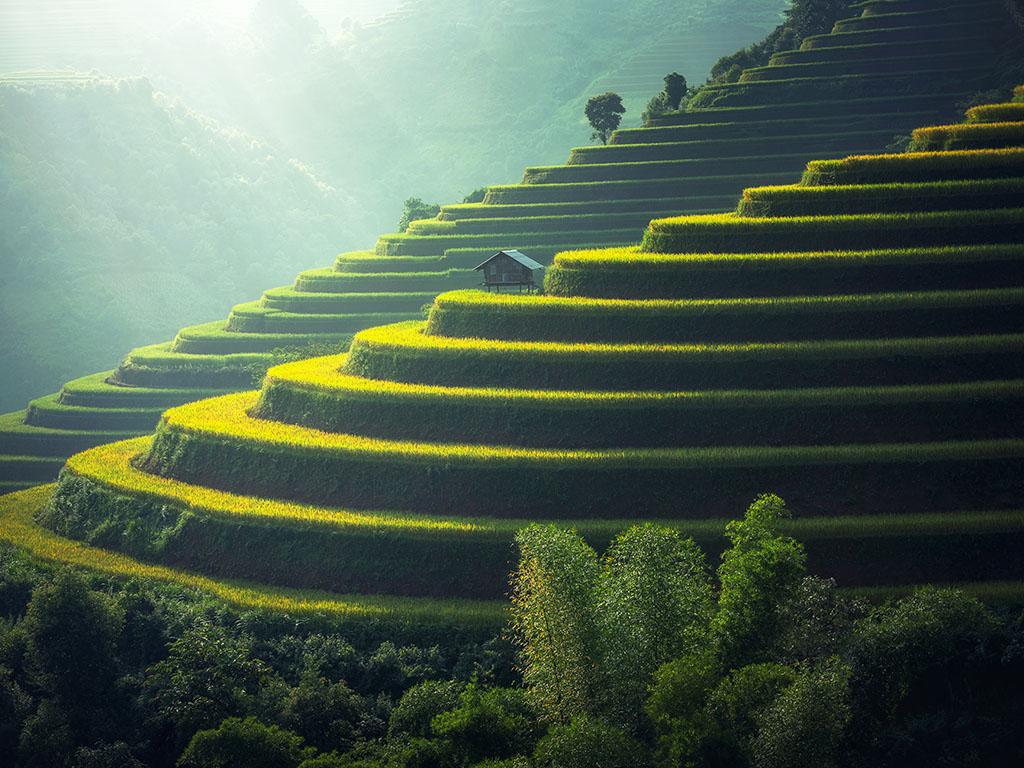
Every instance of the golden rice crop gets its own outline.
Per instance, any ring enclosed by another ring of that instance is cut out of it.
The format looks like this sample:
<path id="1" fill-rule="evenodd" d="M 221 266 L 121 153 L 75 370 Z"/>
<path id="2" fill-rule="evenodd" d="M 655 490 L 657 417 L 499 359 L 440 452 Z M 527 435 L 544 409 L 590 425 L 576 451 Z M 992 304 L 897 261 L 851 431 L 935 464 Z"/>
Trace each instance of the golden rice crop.
<path id="1" fill-rule="evenodd" d="M 33 515 L 46 501 L 53 486 L 43 486 L 0 498 L 0 537 L 42 559 L 83 567 L 119 577 L 135 579 L 152 579 L 206 592 L 227 603 L 241 608 L 284 612 L 303 615 L 322 614 L 346 619 L 367 620 L 410 620 L 427 623 L 446 623 L 499 626 L 505 622 L 505 603 L 450 599 L 444 600 L 382 596 L 343 595 L 319 591 L 264 586 L 237 580 L 218 580 L 176 569 L 144 563 L 120 554 L 61 537 L 33 523 Z"/>
<path id="2" fill-rule="evenodd" d="M 924 127 L 913 130 L 911 135 L 914 142 L 933 143 L 957 139 L 971 141 L 981 141 L 995 139 L 1018 139 L 1024 137 L 1024 122 L 1015 121 L 1011 122 L 967 123 Z"/>
<path id="3" fill-rule="evenodd" d="M 303 615 L 317 614 L 355 620 L 409 620 L 427 623 L 449 623 L 499 627 L 506 621 L 506 603 L 450 599 L 445 600 L 383 596 L 342 595 L 318 591 L 263 586 L 236 580 L 219 580 L 168 567 L 144 563 L 121 554 L 58 536 L 34 523 L 33 514 L 45 504 L 53 488 L 51 484 L 0 497 L 0 539 L 25 549 L 40 559 L 77 566 L 121 578 L 149 579 L 203 591 L 235 607 Z M 925 516 L 806 519 L 784 521 L 779 525 L 783 532 L 803 539 L 816 535 L 897 535 L 904 529 L 908 535 L 960 530 L 958 515 L 929 515 Z M 1018 599 L 1024 592 L 1024 585 L 1017 582 L 988 582 L 962 585 L 965 589 L 987 600 Z M 1021 514 L 1017 511 L 998 513 L 973 513 L 971 530 L 1019 530 Z M 687 535 L 719 536 L 724 532 L 725 520 L 665 522 Z M 633 521 L 578 521 L 582 536 L 596 528 L 605 542 Z M 909 587 L 848 588 L 845 592 L 879 600 Z"/>
<path id="4" fill-rule="evenodd" d="M 441 519 L 394 513 L 353 512 L 341 509 L 298 504 L 230 493 L 189 484 L 140 471 L 132 465 L 132 460 L 148 448 L 153 437 L 144 437 L 96 447 L 71 457 L 66 464 L 67 471 L 121 494 L 145 498 L 180 507 L 198 514 L 229 519 L 235 518 L 317 526 L 335 530 L 355 529 L 380 531 L 397 528 L 410 533 L 430 532 L 487 534 L 495 530 L 492 521 L 457 518 Z"/>
<path id="5" fill-rule="evenodd" d="M 961 225 L 1014 224 L 1022 217 L 1022 209 L 1011 208 L 994 210 L 848 214 L 834 214 L 818 216 L 746 217 L 735 213 L 680 216 L 652 220 L 648 227 L 648 233 L 681 234 L 700 234 L 704 232 L 755 232 L 797 234 L 805 230 L 823 231 L 834 230 L 870 230 L 879 228 L 910 227 L 926 228 Z"/>
<path id="6" fill-rule="evenodd" d="M 1016 165 L 1024 163 L 1024 148 L 1000 148 L 994 149 L 918 152 L 887 154 L 853 155 L 843 159 L 827 160 L 815 160 L 807 163 L 807 171 L 814 173 L 859 170 L 871 168 L 913 168 L 918 167 L 935 168 L 986 167 L 1010 163 Z"/>
<path id="7" fill-rule="evenodd" d="M 690 402 L 696 407 L 759 404 L 787 405 L 846 404 L 862 403 L 958 401 L 1022 396 L 1024 382 L 1016 380 L 923 385 L 752 390 L 659 391 L 617 391 L 545 390 L 427 385 L 371 379 L 340 373 L 346 355 L 339 355 L 292 362 L 273 367 L 267 372 L 264 387 L 280 385 L 326 393 L 347 398 L 407 398 L 422 401 L 425 408 L 443 400 L 456 400 L 495 405 L 573 407 L 582 409 L 606 406 Z"/>
<path id="8" fill-rule="evenodd" d="M 642 467 L 646 469 L 700 467 L 825 465 L 888 461 L 936 461 L 967 457 L 996 459 L 1024 456 L 1024 440 L 1008 439 L 901 444 L 769 447 L 721 447 L 576 450 L 388 440 L 336 433 L 251 418 L 247 412 L 255 403 L 258 392 L 245 392 L 205 400 L 168 410 L 163 416 L 159 432 L 171 430 L 207 440 L 221 441 L 229 440 L 295 454 L 310 454 L 360 461 L 392 461 L 429 464 L 457 462 L 463 465 L 485 465 L 499 460 L 506 469 L 510 465 L 533 466 L 553 470 L 559 465 L 611 469 Z"/>
<path id="9" fill-rule="evenodd" d="M 672 271 L 686 267 L 736 269 L 764 267 L 773 268 L 780 264 L 805 263 L 811 266 L 817 264 L 916 263 L 946 263 L 950 262 L 1019 259 L 1024 257 L 1024 245 L 972 245 L 925 248 L 757 253 L 695 253 L 689 254 L 649 253 L 641 251 L 639 247 L 569 251 L 556 254 L 555 267 L 570 269 L 663 270 Z"/>
<path id="10" fill-rule="evenodd" d="M 605 314 L 621 316 L 625 319 L 632 317 L 676 315 L 680 317 L 742 311 L 761 312 L 773 310 L 785 313 L 826 308 L 830 311 L 917 308 L 967 306 L 998 306 L 1019 303 L 1024 299 L 1024 288 L 1000 288 L 971 290 L 946 290 L 828 295 L 659 300 L 649 299 L 636 300 L 513 294 L 491 294 L 476 290 L 449 291 L 435 298 L 435 305 L 442 310 L 493 313 L 509 317 L 541 313 L 545 316 L 558 314 L 588 316 Z"/>
<path id="11" fill-rule="evenodd" d="M 791 359 L 841 356 L 863 358 L 885 355 L 928 355 L 987 350 L 994 351 L 1016 351 L 1024 341 L 1024 334 L 888 339 L 807 341 L 764 343 L 714 344 L 640 344 L 533 342 L 510 342 L 480 339 L 433 336 L 422 333 L 423 323 L 412 321 L 367 329 L 355 335 L 353 349 L 359 346 L 396 352 L 443 354 L 470 354 L 542 358 L 549 356 L 564 358 L 575 356 L 596 359 L 632 356 L 649 358 L 736 359 Z"/>

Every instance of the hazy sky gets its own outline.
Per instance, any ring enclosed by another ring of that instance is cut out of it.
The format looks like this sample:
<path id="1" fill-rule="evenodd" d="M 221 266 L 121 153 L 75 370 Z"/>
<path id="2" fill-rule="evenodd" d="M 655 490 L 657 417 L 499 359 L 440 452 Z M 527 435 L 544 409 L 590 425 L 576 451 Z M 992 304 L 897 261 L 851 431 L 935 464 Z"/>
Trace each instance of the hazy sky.
<path id="1" fill-rule="evenodd" d="M 0 73 L 20 69 L 72 66 L 80 65 L 78 54 L 129 49 L 140 44 L 140 38 L 166 32 L 181 22 L 197 17 L 208 21 L 238 25 L 247 21 L 256 0 L 0 0 Z M 298 0 L 329 34 L 338 32 L 345 17 L 366 22 L 397 8 L 404 0 Z"/>

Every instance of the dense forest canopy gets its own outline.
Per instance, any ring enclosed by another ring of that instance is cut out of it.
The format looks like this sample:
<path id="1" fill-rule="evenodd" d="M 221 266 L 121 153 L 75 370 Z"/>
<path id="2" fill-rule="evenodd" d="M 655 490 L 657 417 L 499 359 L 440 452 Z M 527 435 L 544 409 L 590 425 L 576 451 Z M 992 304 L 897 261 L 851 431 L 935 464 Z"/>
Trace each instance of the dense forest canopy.
<path id="1" fill-rule="evenodd" d="M 764 496 L 728 528 L 729 545 L 716 567 L 689 538 L 648 524 L 624 531 L 600 557 L 571 531 L 538 524 L 520 531 L 511 624 L 505 631 L 344 621 L 235 609 L 187 590 L 136 582 L 126 583 L 33 564 L 13 549 L 0 545 L 0 758 L 12 765 L 81 768 L 280 766 L 284 768 L 675 768 L 852 768 L 1017 765 L 1024 752 L 1016 725 L 1024 711 L 1024 633 L 1020 616 L 1009 610 L 991 611 L 966 593 L 930 587 L 877 606 L 837 589 L 834 580 L 805 573 L 803 545 L 777 530 L 786 508 L 778 497 Z"/>

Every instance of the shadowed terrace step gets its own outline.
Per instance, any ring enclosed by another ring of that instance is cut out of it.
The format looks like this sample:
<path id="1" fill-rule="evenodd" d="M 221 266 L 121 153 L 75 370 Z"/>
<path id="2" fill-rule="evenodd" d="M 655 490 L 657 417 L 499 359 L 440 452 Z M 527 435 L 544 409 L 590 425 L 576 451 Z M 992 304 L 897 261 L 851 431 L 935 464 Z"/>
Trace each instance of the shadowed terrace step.
<path id="1" fill-rule="evenodd" d="M 942 493 L 945 503 L 962 508 L 966 501 L 1004 506 L 1018 500 L 1024 481 L 1013 469 L 1024 455 L 1023 440 L 1004 440 L 864 445 L 580 450 L 384 441 L 360 436 L 328 433 L 248 417 L 257 393 L 242 393 L 179 407 L 166 412 L 149 453 L 138 461 L 138 469 L 196 485 L 262 496 L 368 509 L 404 508 L 432 514 L 456 508 L 466 515 L 523 516 L 554 514 L 568 518 L 593 515 L 608 509 L 641 510 L 644 516 L 670 516 L 685 507 L 700 516 L 714 516 L 764 487 L 780 488 L 802 500 L 817 497 L 816 513 L 837 496 L 837 487 L 858 487 L 876 511 L 896 511 Z M 990 482 L 988 498 L 978 502 L 977 490 Z M 528 484 L 514 482 L 525 473 L 532 479 Z"/>

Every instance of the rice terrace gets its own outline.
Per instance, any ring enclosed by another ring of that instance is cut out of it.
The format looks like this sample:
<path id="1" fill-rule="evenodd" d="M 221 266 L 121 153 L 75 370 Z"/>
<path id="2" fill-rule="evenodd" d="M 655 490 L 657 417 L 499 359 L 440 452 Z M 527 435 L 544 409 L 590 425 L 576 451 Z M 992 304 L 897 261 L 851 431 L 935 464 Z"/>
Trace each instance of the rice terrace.
<path id="1" fill-rule="evenodd" d="M 0 763 L 13 766 L 380 768 L 836 768 L 1024 765 L 1024 3 L 1014 0 L 568 0 L 564 3 L 451 0 L 191 0 L 179 6 L 17 0 L 0 13 L 0 137 L 2 301 L 0 462 Z"/>

